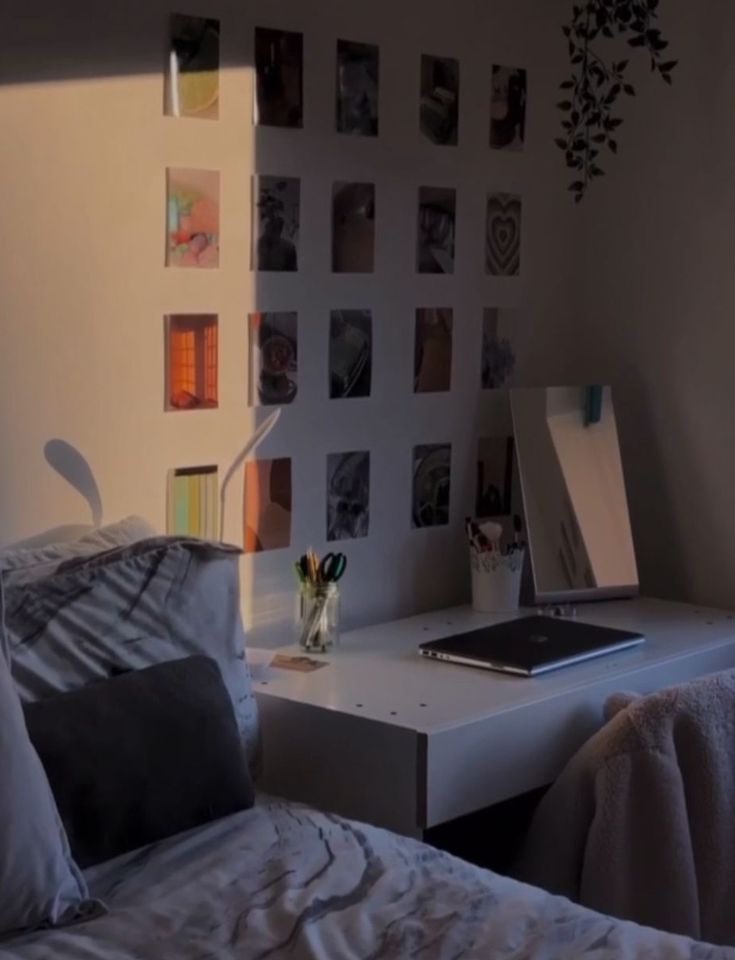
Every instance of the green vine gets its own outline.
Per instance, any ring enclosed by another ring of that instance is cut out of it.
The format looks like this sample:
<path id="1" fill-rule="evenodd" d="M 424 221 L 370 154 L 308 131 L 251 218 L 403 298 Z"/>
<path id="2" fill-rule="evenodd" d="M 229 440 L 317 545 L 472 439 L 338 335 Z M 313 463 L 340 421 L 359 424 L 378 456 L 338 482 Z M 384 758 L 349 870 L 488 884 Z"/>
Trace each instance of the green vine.
<path id="1" fill-rule="evenodd" d="M 659 0 L 589 0 L 573 6 L 571 23 L 562 28 L 567 39 L 572 76 L 560 85 L 565 97 L 557 105 L 563 115 L 562 126 L 563 134 L 554 141 L 564 151 L 567 167 L 574 171 L 574 180 L 569 186 L 577 203 L 583 198 L 591 182 L 605 173 L 600 164 L 601 152 L 606 149 L 615 155 L 618 150 L 617 131 L 624 121 L 615 111 L 620 95 L 635 96 L 635 87 L 625 78 L 629 63 L 627 59 L 605 61 L 598 52 L 594 43 L 601 38 L 613 39 L 617 36 L 625 36 L 630 47 L 639 48 L 648 54 L 652 72 L 657 73 L 668 84 L 672 83 L 671 74 L 678 61 L 664 59 L 664 52 L 668 46 L 656 24 Z"/>

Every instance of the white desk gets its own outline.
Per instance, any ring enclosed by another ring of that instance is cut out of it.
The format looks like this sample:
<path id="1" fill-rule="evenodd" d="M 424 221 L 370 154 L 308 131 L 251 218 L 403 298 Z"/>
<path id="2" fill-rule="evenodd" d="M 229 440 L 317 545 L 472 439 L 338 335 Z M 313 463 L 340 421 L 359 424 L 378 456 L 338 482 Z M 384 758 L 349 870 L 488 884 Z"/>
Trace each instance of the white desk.
<path id="1" fill-rule="evenodd" d="M 609 694 L 622 690 L 645 693 L 710 672 L 735 666 L 735 617 L 730 613 L 653 600 L 630 600 L 587 605 L 578 609 L 578 620 L 642 631 L 648 639 L 643 646 L 531 679 L 520 678 L 427 660 L 417 654 L 418 643 L 506 619 L 458 607 L 346 633 L 338 649 L 324 657 L 329 665 L 308 675 L 269 667 L 256 672 L 255 685 L 264 731 L 264 790 L 417 837 L 423 830 L 551 782 L 578 747 L 602 724 L 602 705 Z M 297 647 L 283 647 L 279 652 L 300 653 Z"/>

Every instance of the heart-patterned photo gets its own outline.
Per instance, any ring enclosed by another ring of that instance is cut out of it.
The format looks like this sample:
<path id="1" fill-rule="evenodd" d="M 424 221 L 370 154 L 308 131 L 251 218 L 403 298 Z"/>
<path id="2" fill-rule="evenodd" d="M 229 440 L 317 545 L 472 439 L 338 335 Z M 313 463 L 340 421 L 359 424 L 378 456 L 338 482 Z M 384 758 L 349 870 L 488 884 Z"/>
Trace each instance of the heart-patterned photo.
<path id="1" fill-rule="evenodd" d="M 486 236 L 486 273 L 497 276 L 518 276 L 520 272 L 521 226 L 521 196 L 509 194 L 492 194 L 488 196 L 487 207 Z"/>

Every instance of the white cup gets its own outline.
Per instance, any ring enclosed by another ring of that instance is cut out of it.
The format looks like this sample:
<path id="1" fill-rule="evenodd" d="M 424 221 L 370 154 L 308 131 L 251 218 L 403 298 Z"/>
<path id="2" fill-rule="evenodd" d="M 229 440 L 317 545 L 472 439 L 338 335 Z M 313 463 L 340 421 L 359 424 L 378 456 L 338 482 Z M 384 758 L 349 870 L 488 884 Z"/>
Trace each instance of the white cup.
<path id="1" fill-rule="evenodd" d="M 489 552 L 480 553 L 471 548 L 470 555 L 472 590 L 472 608 L 478 612 L 495 613 L 510 613 L 518 610 L 523 562 L 525 552 L 522 548 L 503 555 L 496 552 Z"/>

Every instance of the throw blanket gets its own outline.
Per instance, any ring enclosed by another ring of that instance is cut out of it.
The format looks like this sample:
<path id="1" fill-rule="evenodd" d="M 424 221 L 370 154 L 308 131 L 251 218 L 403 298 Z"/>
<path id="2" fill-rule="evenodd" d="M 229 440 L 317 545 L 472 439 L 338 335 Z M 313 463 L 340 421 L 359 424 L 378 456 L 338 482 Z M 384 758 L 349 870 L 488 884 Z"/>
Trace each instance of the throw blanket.
<path id="1" fill-rule="evenodd" d="M 611 710 L 619 709 L 610 722 L 580 750 L 540 803 L 515 872 L 521 878 L 605 913 L 719 944 L 735 943 L 735 675 L 726 671 L 642 698 L 617 700 Z"/>

